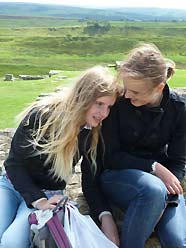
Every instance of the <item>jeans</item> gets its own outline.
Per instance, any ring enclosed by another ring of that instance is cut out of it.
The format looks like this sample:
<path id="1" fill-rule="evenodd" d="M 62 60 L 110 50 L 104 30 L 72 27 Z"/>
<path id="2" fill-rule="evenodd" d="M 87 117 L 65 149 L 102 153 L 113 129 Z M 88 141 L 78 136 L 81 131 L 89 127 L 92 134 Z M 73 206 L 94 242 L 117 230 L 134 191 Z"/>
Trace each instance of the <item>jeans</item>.
<path id="1" fill-rule="evenodd" d="M 29 214 L 35 210 L 34 208 L 30 209 L 27 207 L 25 202 L 21 195 L 16 191 L 11 183 L 8 178 L 4 175 L 0 177 L 0 196 L 1 200 L 0 215 L 0 248 L 29 248 L 30 244 L 30 226 L 28 222 L 28 218 Z M 61 194 L 64 192 L 61 190 L 53 191 L 47 190 L 43 190 L 48 198 L 52 197 L 55 194 Z"/>
<path id="2" fill-rule="evenodd" d="M 2 175 L 4 176 L 0 176 L 0 196 L 1 200 L 0 215 L 0 248 L 29 248 L 29 237 L 30 229 L 28 221 L 28 215 L 35 209 L 29 209 L 26 205 L 25 201 L 21 196 L 14 188 L 10 181 L 7 179 L 6 175 Z"/>
<path id="3" fill-rule="evenodd" d="M 129 169 L 124 170 L 107 170 L 101 175 L 100 184 L 103 192 L 109 200 L 117 206 L 125 211 L 124 222 L 123 220 L 121 239 L 121 244 L 120 248 L 144 248 L 146 241 L 154 230 L 156 231 L 162 247 L 165 248 L 179 248 L 186 247 L 186 210 L 183 195 L 179 195 L 180 201 L 178 207 L 166 207 L 167 191 L 163 182 L 157 177 L 148 173 L 139 170 Z"/>

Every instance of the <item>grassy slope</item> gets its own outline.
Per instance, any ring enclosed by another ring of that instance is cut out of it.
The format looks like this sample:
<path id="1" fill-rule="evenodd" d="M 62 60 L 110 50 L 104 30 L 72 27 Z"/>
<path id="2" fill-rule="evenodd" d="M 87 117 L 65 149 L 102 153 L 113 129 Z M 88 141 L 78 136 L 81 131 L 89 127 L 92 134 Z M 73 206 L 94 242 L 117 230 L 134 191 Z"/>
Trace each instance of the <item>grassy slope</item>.
<path id="1" fill-rule="evenodd" d="M 5 22 L 5 19 L 0 19 L 0 77 L 7 73 L 12 73 L 16 75 L 21 74 L 47 74 L 50 69 L 81 70 L 96 64 L 102 64 L 113 63 L 114 61 L 123 59 L 128 51 L 139 42 L 154 42 L 163 52 L 166 56 L 174 60 L 177 64 L 179 68 L 186 68 L 185 62 L 186 48 L 185 38 L 186 36 L 186 22 L 114 22 L 110 22 L 110 31 L 91 34 L 84 31 L 85 26 L 90 25 L 90 22 L 81 22 L 73 20 L 67 20 L 44 18 L 26 18 L 17 19 L 8 18 Z M 105 25 L 102 21 L 100 24 Z"/>

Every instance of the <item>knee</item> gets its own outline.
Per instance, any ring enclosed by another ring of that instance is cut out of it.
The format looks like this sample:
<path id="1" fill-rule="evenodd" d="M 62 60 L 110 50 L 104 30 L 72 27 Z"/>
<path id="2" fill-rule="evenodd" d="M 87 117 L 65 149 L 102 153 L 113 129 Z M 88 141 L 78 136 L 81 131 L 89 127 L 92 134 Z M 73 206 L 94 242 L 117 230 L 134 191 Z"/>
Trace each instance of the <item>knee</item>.
<path id="1" fill-rule="evenodd" d="M 167 191 L 166 187 L 162 181 L 158 178 L 153 178 L 153 180 L 148 182 L 147 183 L 143 185 L 143 192 L 146 198 L 152 201 L 159 202 L 165 202 L 167 197 Z"/>

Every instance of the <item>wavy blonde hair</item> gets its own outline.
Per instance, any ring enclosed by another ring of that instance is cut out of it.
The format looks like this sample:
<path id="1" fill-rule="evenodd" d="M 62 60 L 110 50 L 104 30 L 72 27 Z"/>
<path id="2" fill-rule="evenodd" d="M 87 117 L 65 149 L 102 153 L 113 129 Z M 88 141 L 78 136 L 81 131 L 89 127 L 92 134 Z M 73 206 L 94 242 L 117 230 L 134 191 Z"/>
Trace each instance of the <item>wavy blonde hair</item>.
<path id="1" fill-rule="evenodd" d="M 51 171 L 52 175 L 58 179 L 65 179 L 67 181 L 72 172 L 72 163 L 76 154 L 79 160 L 78 139 L 78 135 L 81 129 L 85 124 L 85 114 L 97 98 L 104 96 L 117 96 L 118 92 L 118 87 L 115 79 L 107 69 L 100 66 L 91 68 L 84 72 L 71 87 L 61 90 L 61 91 L 34 103 L 21 114 L 22 118 L 27 117 L 28 121 L 33 112 L 37 111 L 35 119 L 35 123 L 37 123 L 37 127 L 33 129 L 31 144 L 38 148 L 36 154 L 47 154 L 47 159 L 44 163 L 52 162 L 53 165 Z M 90 157 L 93 168 L 96 169 L 96 153 L 99 135 L 100 126 L 97 127 L 93 128 L 92 127 L 91 142 L 90 148 L 86 155 Z"/>

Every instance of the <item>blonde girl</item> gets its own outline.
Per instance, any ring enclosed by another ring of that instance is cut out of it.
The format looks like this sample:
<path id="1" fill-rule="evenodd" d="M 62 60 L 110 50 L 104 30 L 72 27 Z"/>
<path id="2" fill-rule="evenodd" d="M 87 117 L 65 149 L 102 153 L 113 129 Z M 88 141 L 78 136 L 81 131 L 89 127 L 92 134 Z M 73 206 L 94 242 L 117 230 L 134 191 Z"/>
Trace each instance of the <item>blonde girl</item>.
<path id="1" fill-rule="evenodd" d="M 41 210 L 54 208 L 56 203 L 61 199 L 63 191 L 73 170 L 73 166 L 83 155 L 82 170 L 82 180 L 83 190 L 88 198 L 88 202 L 91 202 L 90 198 L 97 202 L 94 206 L 90 206 L 97 218 L 103 211 L 107 211 L 108 207 L 94 182 L 95 175 L 97 170 L 96 162 L 97 146 L 100 133 L 100 127 L 103 120 L 108 116 L 109 112 L 117 97 L 117 86 L 114 78 L 104 67 L 94 67 L 84 72 L 74 84 L 70 87 L 34 103 L 22 113 L 22 120 L 13 137 L 9 155 L 5 162 L 6 174 L 0 177 L 0 192 L 2 205 L 0 209 L 0 216 L 1 220 L 0 227 L 0 248 L 14 247 L 25 248 L 29 247 L 29 227 L 27 218 L 33 207 Z"/>

